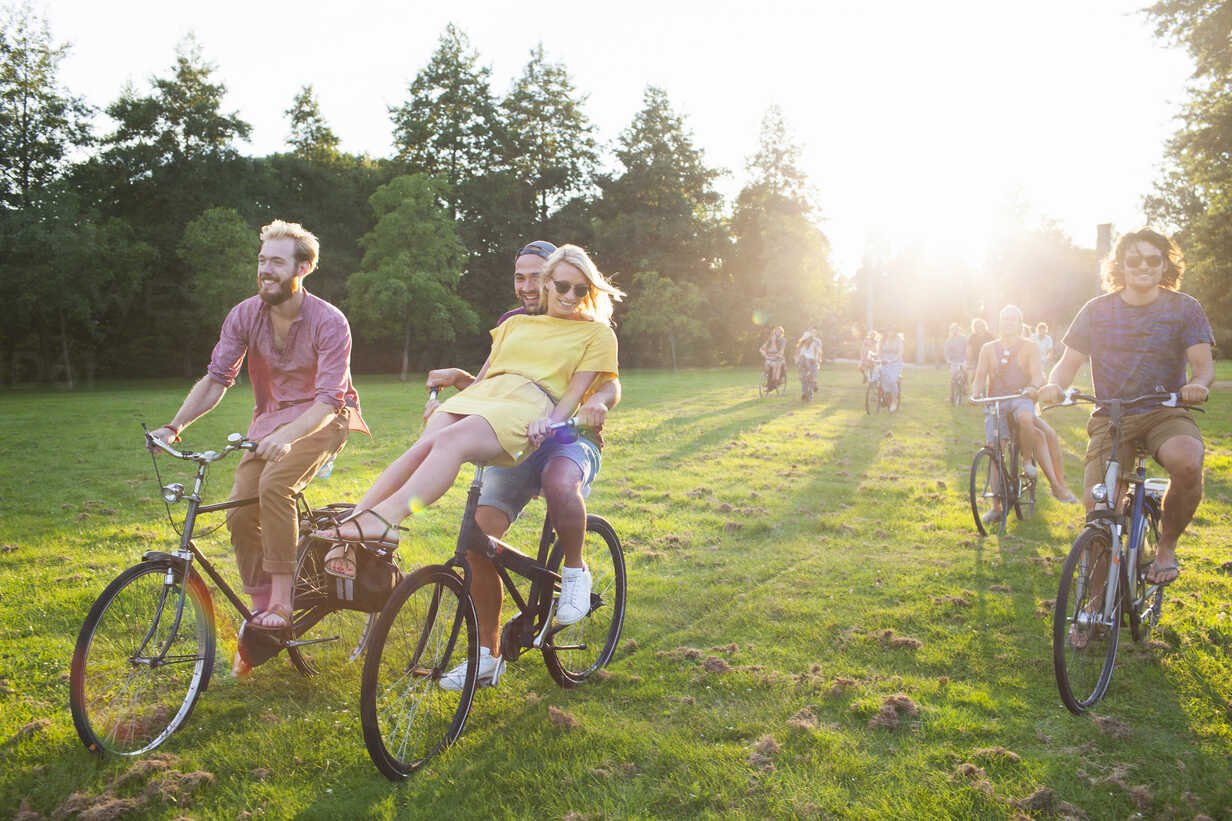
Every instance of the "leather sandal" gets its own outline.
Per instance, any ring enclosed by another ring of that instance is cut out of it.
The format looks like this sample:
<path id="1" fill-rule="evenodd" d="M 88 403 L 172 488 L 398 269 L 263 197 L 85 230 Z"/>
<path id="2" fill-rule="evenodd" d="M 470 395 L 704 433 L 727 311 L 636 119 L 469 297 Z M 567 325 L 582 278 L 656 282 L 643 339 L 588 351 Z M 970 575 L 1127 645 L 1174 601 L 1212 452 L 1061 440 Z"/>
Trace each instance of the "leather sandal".
<path id="1" fill-rule="evenodd" d="M 335 545 L 325 556 L 327 574 L 346 579 L 355 579 L 356 565 L 352 552 L 354 544 L 363 544 L 393 551 L 400 543 L 396 534 L 401 531 L 410 532 L 408 528 L 391 523 L 373 509 L 366 509 L 362 511 L 355 511 L 332 526 L 332 533 L 328 530 L 313 531 L 313 537 Z M 357 519 L 366 514 L 374 517 L 385 527 L 379 536 L 368 536 Z M 352 522 L 355 526 L 359 537 L 343 536 L 339 528 Z M 328 564 L 332 561 L 344 561 L 344 569 L 350 569 L 349 573 L 330 568 Z"/>
<path id="2" fill-rule="evenodd" d="M 250 628 L 270 632 L 280 632 L 289 630 L 293 624 L 292 612 L 289 608 L 281 604 L 272 604 L 266 608 L 254 611 L 247 623 Z M 253 620 L 256 616 L 263 613 L 272 614 L 282 619 L 284 623 L 277 625 L 264 625 Z"/>

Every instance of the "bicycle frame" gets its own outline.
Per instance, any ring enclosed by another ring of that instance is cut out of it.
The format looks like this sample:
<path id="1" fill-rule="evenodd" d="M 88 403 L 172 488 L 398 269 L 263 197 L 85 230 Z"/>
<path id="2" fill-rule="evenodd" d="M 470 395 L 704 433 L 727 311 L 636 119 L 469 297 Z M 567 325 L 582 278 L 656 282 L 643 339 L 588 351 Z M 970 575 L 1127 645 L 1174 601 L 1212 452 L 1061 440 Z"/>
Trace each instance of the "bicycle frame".
<path id="1" fill-rule="evenodd" d="M 544 598 L 559 588 L 560 575 L 548 569 L 555 556 L 549 554 L 554 532 L 549 518 L 545 516 L 537 559 L 533 559 L 502 540 L 484 534 L 474 519 L 481 491 L 484 468 L 481 464 L 476 469 L 468 494 L 454 554 L 445 564 L 446 568 L 461 569 L 463 576 L 463 599 L 470 595 L 472 572 L 467 556 L 468 552 L 485 557 L 492 563 L 503 585 L 519 608 L 519 615 L 531 615 L 531 623 L 521 625 L 520 646 L 540 647 L 543 641 L 562 628 L 550 632 L 551 612 L 544 612 Z M 455 615 L 446 649 L 441 658 L 451 658 L 463 623 L 463 611 L 459 608 Z M 524 600 L 510 575 L 509 570 L 531 581 L 530 591 Z M 439 599 L 434 598 L 431 609 L 434 614 Z M 414 657 L 419 658 L 423 648 L 418 646 Z M 544 617 L 541 624 L 534 620 L 539 616 Z M 426 641 L 426 634 L 420 641 Z"/>

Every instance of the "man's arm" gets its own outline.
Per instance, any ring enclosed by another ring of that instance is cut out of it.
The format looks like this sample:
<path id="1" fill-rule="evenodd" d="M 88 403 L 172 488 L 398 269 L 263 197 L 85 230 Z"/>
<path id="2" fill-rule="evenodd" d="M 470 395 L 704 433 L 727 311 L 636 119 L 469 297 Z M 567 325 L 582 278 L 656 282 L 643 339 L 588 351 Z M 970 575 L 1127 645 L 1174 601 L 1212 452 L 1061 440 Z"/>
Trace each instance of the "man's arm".
<path id="1" fill-rule="evenodd" d="M 980 348 L 978 355 L 976 371 L 972 379 L 972 386 L 971 388 L 973 397 L 980 397 L 984 396 L 987 390 L 987 380 L 990 368 L 988 363 L 992 355 L 992 349 L 988 346 L 993 343 L 989 343 Z"/>
<path id="2" fill-rule="evenodd" d="M 1048 383 L 1040 390 L 1038 398 L 1041 403 L 1048 404 L 1054 404 L 1062 401 L 1063 397 L 1062 393 L 1072 382 L 1078 371 L 1089 357 L 1071 346 L 1067 346 L 1065 353 L 1053 368 L 1048 377 Z"/>
<path id="3" fill-rule="evenodd" d="M 1210 343 L 1199 343 L 1186 348 L 1186 356 L 1190 371 L 1190 378 L 1187 384 L 1182 387 L 1180 393 L 1182 401 L 1186 404 L 1200 404 L 1205 402 L 1209 396 L 1210 387 L 1214 380 L 1215 372 L 1211 347 Z"/>
<path id="4" fill-rule="evenodd" d="M 607 413 L 619 403 L 622 393 L 621 385 L 618 378 L 605 383 L 593 393 L 579 409 L 577 415 L 582 426 L 594 429 L 603 427 Z"/>
<path id="5" fill-rule="evenodd" d="M 255 451 L 256 455 L 268 461 L 279 461 L 288 453 L 295 442 L 322 429 L 331 418 L 339 412 L 335 405 L 318 402 L 314 403 L 297 418 L 262 438 L 258 443 Z"/>
<path id="6" fill-rule="evenodd" d="M 176 441 L 181 431 L 218 405 L 227 390 L 226 386 L 207 375 L 199 380 L 190 391 L 170 423 L 152 431 L 151 435 L 166 443 Z"/>

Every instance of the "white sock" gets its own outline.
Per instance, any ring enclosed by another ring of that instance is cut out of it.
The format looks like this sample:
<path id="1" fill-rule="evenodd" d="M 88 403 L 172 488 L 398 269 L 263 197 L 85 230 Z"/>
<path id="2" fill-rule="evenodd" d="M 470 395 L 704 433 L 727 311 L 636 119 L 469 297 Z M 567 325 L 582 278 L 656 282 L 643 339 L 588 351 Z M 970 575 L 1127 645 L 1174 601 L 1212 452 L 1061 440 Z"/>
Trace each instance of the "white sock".
<path id="1" fill-rule="evenodd" d="M 561 574 L 562 578 L 574 578 L 586 572 L 587 567 L 584 565 L 579 568 L 563 567 Z"/>

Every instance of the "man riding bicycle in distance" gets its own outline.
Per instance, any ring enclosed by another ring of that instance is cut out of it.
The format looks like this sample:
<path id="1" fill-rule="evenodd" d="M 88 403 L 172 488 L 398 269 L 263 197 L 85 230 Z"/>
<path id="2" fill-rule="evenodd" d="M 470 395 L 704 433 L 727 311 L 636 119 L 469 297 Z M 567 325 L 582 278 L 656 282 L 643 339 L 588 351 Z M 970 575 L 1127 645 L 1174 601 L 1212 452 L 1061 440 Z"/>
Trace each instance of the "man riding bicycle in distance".
<path id="1" fill-rule="evenodd" d="M 1063 339 L 1066 349 L 1040 392 L 1041 402 L 1058 403 L 1082 364 L 1090 359 L 1095 395 L 1102 399 L 1116 398 L 1129 399 L 1151 393 L 1179 393 L 1182 404 L 1204 404 L 1215 376 L 1212 354 L 1213 333 L 1200 303 L 1179 291 L 1185 265 L 1177 243 L 1150 228 L 1122 234 L 1101 267 L 1104 294 L 1091 300 L 1082 307 Z M 1124 410 L 1121 465 L 1133 465 L 1135 447 L 1140 446 L 1167 471 L 1171 480 L 1163 501 L 1163 520 L 1155 558 L 1147 572 L 1148 583 L 1166 585 L 1178 578 L 1177 543 L 1202 499 L 1204 446 L 1201 434 L 1188 409 L 1146 406 Z M 1088 510 L 1092 509 L 1091 487 L 1102 480 L 1105 464 L 1115 443 L 1110 440 L 1108 415 L 1097 409 L 1088 422 L 1089 441 L 1085 459 L 1084 501 Z M 1120 498 L 1121 489 L 1108 488 Z"/>
<path id="2" fill-rule="evenodd" d="M 486 467 L 475 520 L 485 535 L 501 539 L 531 499 L 542 493 L 551 522 L 560 539 L 564 555 L 560 598 L 555 620 L 561 624 L 572 624 L 588 614 L 590 607 L 591 578 L 581 559 L 586 523 L 585 499 L 601 465 L 602 429 L 607 413 L 621 398 L 620 380 L 612 380 L 584 399 L 576 414 L 583 429 L 576 441 L 565 443 L 550 436 L 526 459 L 513 468 Z M 473 553 L 467 556 L 473 574 L 471 590 L 478 622 L 480 649 L 478 686 L 495 686 L 506 665 L 500 654 L 500 617 L 503 595 L 502 583 L 489 559 Z M 540 286 L 543 266 L 557 247 L 545 241 L 530 242 L 515 256 L 514 291 L 522 305 L 500 316 L 497 326 L 513 315 L 541 313 Z M 430 371 L 426 384 L 429 389 L 451 386 L 461 390 L 474 382 L 475 376 L 457 367 Z M 445 689 L 460 690 L 467 674 L 465 663 L 444 674 L 440 683 Z M 439 402 L 430 399 L 423 410 L 425 419 L 433 413 Z"/>
<path id="3" fill-rule="evenodd" d="M 950 369 L 951 381 L 965 369 L 966 359 L 967 337 L 962 334 L 960 327 L 957 323 L 951 323 L 944 346 L 944 358 Z"/>
<path id="4" fill-rule="evenodd" d="M 812 386 L 816 388 L 819 369 L 823 354 L 823 344 L 815 325 L 809 326 L 796 344 L 796 363 L 802 374 L 807 374 L 812 379 Z M 808 386 L 806 380 L 802 377 L 802 398 L 806 400 L 810 398 L 807 394 Z"/>
<path id="5" fill-rule="evenodd" d="M 302 280 L 317 267 L 319 239 L 300 225 L 277 220 L 261 228 L 256 283 L 259 292 L 231 309 L 224 321 L 205 376 L 195 384 L 170 423 L 150 433 L 164 442 L 176 441 L 183 429 L 218 405 L 228 388 L 234 385 L 245 356 L 256 402 L 247 438 L 257 442 L 255 451 L 246 452 L 236 469 L 230 500 L 259 497 L 259 504 L 229 509 L 226 520 L 245 592 L 251 596 L 253 608 L 252 627 L 280 631 L 290 627 L 298 525 L 295 496 L 344 445 L 350 430 L 368 431 L 360 414 L 358 397 L 350 377 L 351 336 L 348 321 L 339 309 L 304 290 Z M 249 669 L 237 651 L 233 672 L 244 676 Z"/>
<path id="6" fill-rule="evenodd" d="M 1030 476 L 1035 476 L 1037 468 L 1030 460 L 1035 459 L 1047 477 L 1054 497 L 1063 503 L 1076 504 L 1080 500 L 1065 488 L 1059 439 L 1051 427 L 1035 414 L 1035 400 L 1030 398 L 1045 380 L 1038 346 L 1022 334 L 1023 325 L 1021 311 L 1015 305 L 1006 305 L 1000 313 L 998 320 L 999 337 L 983 345 L 980 351 L 972 386 L 973 396 L 1003 396 L 1027 391 L 1028 396 L 1001 402 L 1001 436 L 1008 436 L 1007 422 L 1014 425 L 1023 470 Z M 986 441 L 990 444 L 997 438 L 994 429 L 996 416 L 992 405 L 985 405 Z"/>

